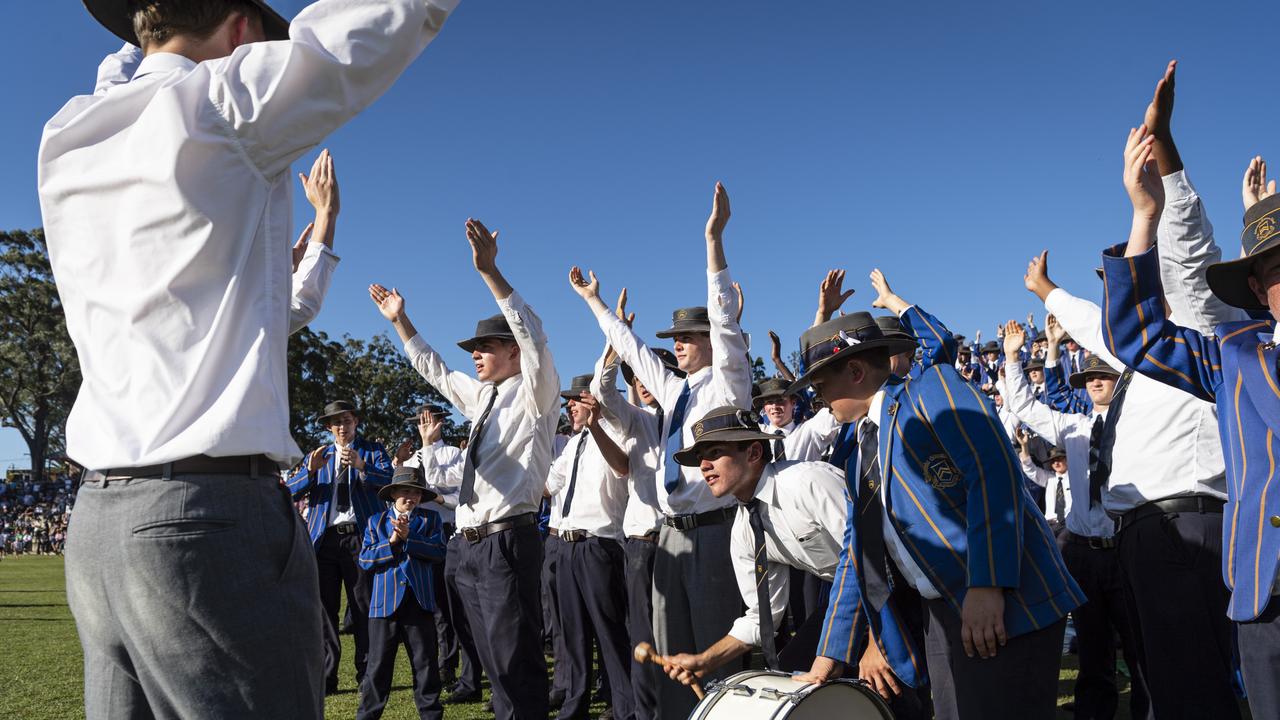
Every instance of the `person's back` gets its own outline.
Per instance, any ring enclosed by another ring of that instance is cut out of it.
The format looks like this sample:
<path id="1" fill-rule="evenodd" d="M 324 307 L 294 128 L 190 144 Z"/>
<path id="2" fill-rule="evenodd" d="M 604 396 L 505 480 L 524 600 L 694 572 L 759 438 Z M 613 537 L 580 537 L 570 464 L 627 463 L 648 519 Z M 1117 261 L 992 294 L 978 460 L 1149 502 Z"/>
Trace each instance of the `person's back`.
<path id="1" fill-rule="evenodd" d="M 324 240 L 290 259 L 290 164 L 379 96 L 436 34 L 457 0 L 320 0 L 303 11 L 290 27 L 260 0 L 175 0 L 127 3 L 85 0 L 90 11 L 116 35 L 143 46 L 146 56 L 130 46 L 103 62 L 94 95 L 73 98 L 45 127 L 39 154 L 39 191 L 52 267 L 84 380 L 67 424 L 67 454 L 86 469 L 66 543 L 67 592 L 85 655 L 85 710 L 88 718 L 142 714 L 186 718 L 320 717 L 323 707 L 316 571 L 302 524 L 280 483 L 276 464 L 294 464 L 302 455 L 289 433 L 286 337 L 316 317 L 335 261 Z"/>

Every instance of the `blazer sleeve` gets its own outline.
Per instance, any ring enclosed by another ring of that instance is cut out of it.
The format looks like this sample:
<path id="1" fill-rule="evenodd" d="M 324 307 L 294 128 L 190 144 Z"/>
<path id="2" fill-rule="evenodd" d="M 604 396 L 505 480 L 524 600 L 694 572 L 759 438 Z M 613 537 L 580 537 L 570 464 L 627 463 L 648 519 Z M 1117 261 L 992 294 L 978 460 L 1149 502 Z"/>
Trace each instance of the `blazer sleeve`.
<path id="1" fill-rule="evenodd" d="M 373 487 L 382 487 L 390 483 L 394 470 L 388 454 L 380 443 L 370 442 L 365 459 L 365 468 L 363 472 L 363 482 Z"/>
<path id="2" fill-rule="evenodd" d="M 924 370 L 936 364 L 955 365 L 958 352 L 958 344 L 953 334 L 941 321 L 916 305 L 912 305 L 901 313 L 900 318 L 905 328 L 914 335 L 921 345 L 923 352 L 920 363 L 913 365 L 911 376 L 917 376 Z"/>
<path id="3" fill-rule="evenodd" d="M 293 499 L 296 500 L 309 491 L 316 481 L 319 471 L 313 472 L 308 469 L 306 463 L 306 455 L 303 462 L 300 466 L 298 471 L 288 480 L 286 484 Z"/>
<path id="4" fill-rule="evenodd" d="M 866 630 L 867 619 L 861 598 L 857 567 L 853 553 L 856 514 L 851 499 L 846 497 L 847 518 L 843 542 L 831 587 L 829 601 L 817 647 L 817 655 L 830 658 L 849 665 L 856 665 L 858 659 L 855 655 L 856 641 Z"/>
<path id="5" fill-rule="evenodd" d="M 1213 402 L 1223 382 L 1220 348 L 1216 339 L 1170 322 L 1165 313 L 1158 257 L 1155 247 L 1134 257 L 1123 257 L 1123 245 L 1104 252 L 1105 312 L 1103 334 L 1105 343 L 1112 354 L 1127 366 L 1150 377 L 1207 401 Z"/>
<path id="6" fill-rule="evenodd" d="M 929 423 L 947 454 L 956 465 L 967 491 L 966 518 L 968 586 L 1017 588 L 1020 583 L 1020 560 L 1022 553 L 1021 512 L 1022 474 L 1010 441 L 990 406 L 984 402 L 972 385 L 963 381 L 951 366 L 935 366 L 928 372 L 936 378 L 937 393 L 931 396 L 925 408 Z"/>
<path id="7" fill-rule="evenodd" d="M 396 563 L 395 551 L 390 544 L 389 539 L 381 530 L 381 520 L 385 517 L 385 513 L 380 513 L 370 518 L 366 527 L 363 544 L 357 558 L 358 564 L 367 571 Z"/>
<path id="8" fill-rule="evenodd" d="M 446 554 L 446 542 L 443 536 L 442 522 L 438 514 L 431 512 L 430 514 L 415 516 L 411 525 L 405 548 L 410 556 L 429 562 L 443 562 Z"/>

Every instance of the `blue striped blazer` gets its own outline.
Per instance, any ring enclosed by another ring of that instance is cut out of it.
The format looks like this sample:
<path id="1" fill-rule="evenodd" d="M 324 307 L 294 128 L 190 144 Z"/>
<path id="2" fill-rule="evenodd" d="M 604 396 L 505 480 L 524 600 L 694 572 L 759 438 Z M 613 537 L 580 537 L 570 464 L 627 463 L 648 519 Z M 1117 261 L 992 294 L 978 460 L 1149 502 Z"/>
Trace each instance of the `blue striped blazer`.
<path id="1" fill-rule="evenodd" d="M 309 498 L 307 521 L 308 533 L 314 547 L 318 545 L 328 525 L 329 508 L 334 499 L 334 477 L 336 470 L 336 450 L 334 444 L 325 447 L 326 464 L 314 472 L 307 471 L 305 460 L 298 472 L 286 483 L 295 501 L 305 495 Z M 359 527 L 363 527 L 372 516 L 383 510 L 387 505 L 377 498 L 378 489 L 390 482 L 393 470 L 387 453 L 381 445 L 357 436 L 352 444 L 366 464 L 363 480 L 353 469 L 351 477 L 351 499 Z"/>
<path id="2" fill-rule="evenodd" d="M 420 508 L 411 515 L 407 540 L 395 545 L 391 545 L 393 509 L 388 508 L 368 520 L 358 561 L 362 568 L 373 573 L 373 579 L 369 612 L 369 618 L 390 617 L 403 601 L 406 586 L 412 589 L 414 598 L 425 611 L 434 612 L 436 608 L 431 563 L 445 561 L 446 544 L 443 534 L 443 524 L 438 513 L 431 509 Z"/>
<path id="3" fill-rule="evenodd" d="M 1221 440 L 1225 454 L 1228 499 L 1223 520 L 1223 577 L 1232 594 L 1227 613 L 1231 619 L 1243 622 L 1255 619 L 1269 603 L 1280 551 L 1280 488 L 1275 487 L 1280 444 L 1280 380 L 1277 376 L 1278 353 L 1274 341 L 1275 320 L 1248 320 L 1219 324 L 1213 337 L 1170 323 L 1165 314 L 1158 257 L 1155 249 L 1131 258 L 1123 258 L 1124 245 L 1109 250 L 1104 258 L 1105 300 L 1104 340 L 1114 356 L 1126 365 L 1143 374 L 1217 405 Z"/>
<path id="4" fill-rule="evenodd" d="M 1010 638 L 1052 625 L 1084 601 L 1084 594 L 1067 571 L 1047 523 L 1025 491 L 1020 468 L 1009 441 L 988 400 L 949 365 L 934 365 L 886 396 L 879 417 L 879 457 L 886 489 L 886 507 L 891 524 L 909 553 L 947 603 L 959 614 L 968 587 L 1000 587 L 1005 589 L 1004 624 Z M 851 519 L 832 590 L 827 616 L 819 643 L 819 654 L 849 662 L 846 652 L 869 620 L 894 671 L 905 682 L 921 669 L 918 649 L 901 640 L 900 624 L 886 624 L 884 614 L 868 616 L 862 606 L 863 582 L 855 562 L 859 556 L 858 539 Z M 856 477 L 856 453 L 850 458 L 847 476 Z M 850 484 L 850 493 L 856 508 L 858 487 Z"/>

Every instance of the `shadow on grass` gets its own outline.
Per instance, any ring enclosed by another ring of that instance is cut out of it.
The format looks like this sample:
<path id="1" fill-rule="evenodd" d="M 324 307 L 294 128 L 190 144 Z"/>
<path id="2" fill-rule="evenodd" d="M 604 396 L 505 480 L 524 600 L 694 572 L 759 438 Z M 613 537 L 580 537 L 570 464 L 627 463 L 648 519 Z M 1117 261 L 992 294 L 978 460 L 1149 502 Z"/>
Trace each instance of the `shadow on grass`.
<path id="1" fill-rule="evenodd" d="M 36 603 L 26 604 L 0 603 L 0 608 L 33 608 L 48 607 L 65 608 L 69 606 L 65 603 Z"/>

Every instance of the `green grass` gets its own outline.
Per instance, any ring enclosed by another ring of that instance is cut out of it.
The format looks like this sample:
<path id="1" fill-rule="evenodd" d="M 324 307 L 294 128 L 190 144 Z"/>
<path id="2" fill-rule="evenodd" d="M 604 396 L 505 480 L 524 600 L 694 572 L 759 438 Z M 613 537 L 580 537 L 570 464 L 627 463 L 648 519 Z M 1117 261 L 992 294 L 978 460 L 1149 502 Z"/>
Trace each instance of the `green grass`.
<path id="1" fill-rule="evenodd" d="M 66 603 L 62 557 L 9 556 L 0 561 L 0 718 L 31 720 L 60 720 L 83 717 L 82 658 L 73 620 Z M 351 635 L 343 635 L 344 650 L 338 693 L 326 699 L 326 718 L 349 718 L 355 715 L 358 698 L 350 657 L 354 647 Z M 389 720 L 412 720 L 418 717 L 411 691 L 409 661 L 402 648 L 397 660 L 392 694 L 383 717 Z M 1064 656 L 1059 685 L 1059 705 L 1071 699 L 1076 671 L 1075 656 Z M 478 703 L 444 706 L 447 720 L 467 720 L 491 717 Z M 1123 679 L 1118 720 L 1128 720 L 1128 683 Z M 1071 720 L 1074 716 L 1067 711 L 1059 711 L 1060 720 Z M 603 708 L 594 705 L 593 716 Z"/>

